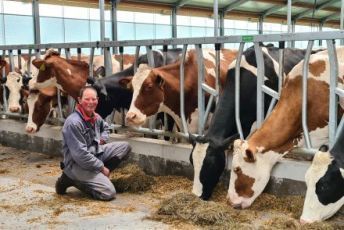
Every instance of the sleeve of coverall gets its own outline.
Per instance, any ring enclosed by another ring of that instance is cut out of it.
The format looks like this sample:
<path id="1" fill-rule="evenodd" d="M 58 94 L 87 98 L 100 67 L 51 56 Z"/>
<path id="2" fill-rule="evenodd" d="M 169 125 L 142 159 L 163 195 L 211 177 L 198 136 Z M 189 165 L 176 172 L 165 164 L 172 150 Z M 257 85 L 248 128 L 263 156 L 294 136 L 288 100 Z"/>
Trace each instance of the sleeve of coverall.
<path id="1" fill-rule="evenodd" d="M 105 122 L 102 118 L 101 123 L 100 131 L 101 135 L 101 139 L 105 141 L 108 141 L 109 137 L 109 126 L 107 122 Z"/>
<path id="2" fill-rule="evenodd" d="M 86 141 L 82 132 L 82 130 L 79 126 L 75 125 L 69 125 L 63 134 L 64 136 L 64 140 L 68 147 L 70 151 L 70 153 L 73 159 L 78 165 L 87 170 L 91 170 L 96 172 L 100 172 L 104 166 L 103 162 L 96 157 L 87 150 L 87 148 Z"/>

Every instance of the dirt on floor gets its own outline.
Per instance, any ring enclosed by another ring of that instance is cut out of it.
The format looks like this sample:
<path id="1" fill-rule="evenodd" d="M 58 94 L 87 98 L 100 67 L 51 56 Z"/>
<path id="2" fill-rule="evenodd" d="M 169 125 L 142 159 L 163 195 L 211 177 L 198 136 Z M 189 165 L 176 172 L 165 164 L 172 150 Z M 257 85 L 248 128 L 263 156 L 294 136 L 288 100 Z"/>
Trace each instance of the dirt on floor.
<path id="1" fill-rule="evenodd" d="M 226 202 L 227 187 L 221 185 L 217 187 L 211 200 L 207 202 L 202 201 L 190 193 L 193 182 L 183 177 L 171 176 L 162 176 L 158 177 L 146 175 L 136 164 L 125 164 L 111 173 L 111 178 L 119 192 L 115 200 L 108 202 L 94 201 L 74 188 L 68 189 L 67 195 L 61 196 L 54 194 L 54 183 L 61 173 L 59 166 L 60 158 L 48 156 L 44 154 L 16 149 L 0 145 L 0 228 L 24 228 L 46 227 L 50 229 L 65 227 L 78 228 L 157 229 L 291 229 L 344 229 L 344 223 L 343 213 L 338 215 L 328 221 L 306 226 L 301 226 L 298 221 L 303 206 L 303 197 L 297 196 L 276 197 L 268 194 L 262 194 L 249 210 L 234 210 Z"/>

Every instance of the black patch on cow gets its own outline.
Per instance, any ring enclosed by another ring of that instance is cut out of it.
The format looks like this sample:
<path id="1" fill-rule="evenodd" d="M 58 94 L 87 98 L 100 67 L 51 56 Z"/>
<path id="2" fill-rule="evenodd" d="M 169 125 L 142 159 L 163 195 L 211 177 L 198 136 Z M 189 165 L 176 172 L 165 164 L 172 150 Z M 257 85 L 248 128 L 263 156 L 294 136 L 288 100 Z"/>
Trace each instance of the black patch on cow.
<path id="1" fill-rule="evenodd" d="M 200 173 L 200 183 L 201 181 L 203 187 L 202 194 L 200 198 L 204 200 L 208 200 L 212 194 L 213 190 L 218 182 L 221 175 L 224 170 L 225 166 L 225 161 L 226 163 L 224 149 L 221 149 L 220 152 L 214 151 L 210 145 L 207 150 L 206 156 L 203 162 L 203 164 Z"/>
<path id="2" fill-rule="evenodd" d="M 335 160 L 333 160 L 329 166 L 325 174 L 316 184 L 316 194 L 320 202 L 324 205 L 326 205 L 337 202 L 339 200 L 344 196 L 344 179 Z"/>

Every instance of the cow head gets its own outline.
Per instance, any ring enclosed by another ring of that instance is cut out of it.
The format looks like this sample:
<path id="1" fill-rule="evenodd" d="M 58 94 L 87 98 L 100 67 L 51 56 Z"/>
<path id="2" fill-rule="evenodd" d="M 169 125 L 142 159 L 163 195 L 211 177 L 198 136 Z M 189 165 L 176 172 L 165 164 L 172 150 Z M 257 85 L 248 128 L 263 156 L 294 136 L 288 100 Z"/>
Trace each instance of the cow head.
<path id="1" fill-rule="evenodd" d="M 230 144 L 238 135 L 234 135 L 220 142 L 215 140 L 211 140 L 207 137 L 201 136 L 194 137 L 190 134 L 189 136 L 194 144 L 194 148 L 190 154 L 190 161 L 193 166 L 194 170 L 194 176 L 193 187 L 192 192 L 199 197 L 204 200 L 208 200 L 211 196 L 214 189 L 219 180 L 221 175 L 224 170 L 226 162 L 226 150 Z"/>
<path id="2" fill-rule="evenodd" d="M 146 65 L 141 64 L 132 80 L 133 93 L 133 97 L 131 103 L 130 108 L 126 116 L 126 120 L 129 125 L 139 126 L 143 124 L 146 120 L 147 116 L 153 115 L 157 113 L 162 102 L 163 102 L 164 98 L 163 88 L 164 80 L 158 73 Z"/>
<path id="3" fill-rule="evenodd" d="M 46 88 L 43 92 L 41 91 L 35 90 L 31 90 L 27 99 L 27 104 L 29 109 L 29 113 L 28 120 L 26 127 L 26 131 L 29 133 L 33 133 L 37 132 L 44 123 L 51 110 L 52 106 L 52 100 L 55 95 L 56 95 L 57 91 L 55 87 L 51 88 Z"/>
<path id="4" fill-rule="evenodd" d="M 16 72 L 9 72 L 9 73 L 7 76 L 7 80 L 5 84 L 9 91 L 8 106 L 9 111 L 12 112 L 20 112 L 21 110 L 20 99 L 21 101 L 21 94 L 20 92 L 24 85 L 23 83 L 23 79 L 22 75 Z"/>
<path id="5" fill-rule="evenodd" d="M 233 157 L 231 170 L 230 182 L 227 197 L 234 208 L 248 208 L 253 202 L 263 191 L 269 180 L 271 169 L 283 155 L 272 151 L 263 152 L 263 149 L 258 147 L 254 148 L 250 147 L 248 141 L 236 140 L 234 143 Z"/>
<path id="6" fill-rule="evenodd" d="M 306 173 L 305 178 L 307 189 L 302 215 L 300 219 L 301 223 L 309 223 L 317 221 L 321 221 L 327 219 L 336 213 L 344 203 L 344 169 L 337 166 L 336 160 L 335 160 L 328 151 L 326 152 L 318 151 L 314 157 L 312 164 Z"/>

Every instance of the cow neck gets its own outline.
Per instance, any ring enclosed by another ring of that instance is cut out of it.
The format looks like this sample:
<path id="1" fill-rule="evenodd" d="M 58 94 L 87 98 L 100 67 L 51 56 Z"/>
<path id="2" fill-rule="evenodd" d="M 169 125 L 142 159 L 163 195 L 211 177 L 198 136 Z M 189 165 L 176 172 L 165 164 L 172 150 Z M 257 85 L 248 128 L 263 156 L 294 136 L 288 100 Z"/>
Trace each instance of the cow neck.
<path id="1" fill-rule="evenodd" d="M 301 138 L 302 134 L 301 113 L 302 97 L 301 93 L 302 85 L 302 81 L 301 76 L 297 76 L 296 78 L 287 80 L 286 84 L 282 91 L 280 99 L 272 113 L 263 124 L 261 128 L 254 133 L 248 140 L 249 147 L 251 151 L 256 152 L 256 148 L 264 147 L 263 153 L 271 150 L 280 153 L 290 150 Z M 308 79 L 308 105 L 307 109 L 308 117 L 308 126 L 309 132 L 313 131 L 318 128 L 322 128 L 327 125 L 328 117 L 328 85 L 324 82 L 312 79 Z"/>
<path id="2" fill-rule="evenodd" d="M 158 67 L 160 73 L 163 72 L 165 81 L 164 86 L 164 101 L 163 103 L 175 113 L 180 114 L 180 62 L 177 63 L 159 68 Z M 194 112 L 197 107 L 197 64 L 194 59 L 194 55 L 189 55 L 188 59 L 185 63 L 184 80 L 185 109 L 185 116 L 190 120 L 192 112 Z"/>
<path id="3" fill-rule="evenodd" d="M 80 90 L 86 83 L 87 78 L 89 69 L 87 64 L 85 62 L 81 62 L 76 60 L 67 60 L 62 58 L 58 56 L 53 56 L 49 59 L 53 58 L 53 67 L 55 70 L 55 76 L 58 84 L 62 86 L 62 89 L 76 100 L 78 96 Z"/>

